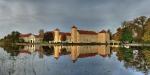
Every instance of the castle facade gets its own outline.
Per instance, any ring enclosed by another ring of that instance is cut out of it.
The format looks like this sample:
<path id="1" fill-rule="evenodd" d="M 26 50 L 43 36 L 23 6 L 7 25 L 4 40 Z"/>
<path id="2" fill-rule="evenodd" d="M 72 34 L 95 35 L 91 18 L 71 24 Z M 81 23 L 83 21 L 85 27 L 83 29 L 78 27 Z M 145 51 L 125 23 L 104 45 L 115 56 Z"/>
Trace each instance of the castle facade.
<path id="1" fill-rule="evenodd" d="M 109 43 L 110 39 L 110 33 L 107 31 L 103 30 L 97 33 L 98 32 L 85 30 L 80 30 L 75 26 L 74 25 L 71 29 L 71 32 L 63 33 L 65 32 L 60 32 L 60 30 L 59 29 L 55 29 L 54 32 L 54 42 L 62 42 L 62 37 L 66 36 L 64 37 L 66 37 L 66 41 L 69 43 Z"/>

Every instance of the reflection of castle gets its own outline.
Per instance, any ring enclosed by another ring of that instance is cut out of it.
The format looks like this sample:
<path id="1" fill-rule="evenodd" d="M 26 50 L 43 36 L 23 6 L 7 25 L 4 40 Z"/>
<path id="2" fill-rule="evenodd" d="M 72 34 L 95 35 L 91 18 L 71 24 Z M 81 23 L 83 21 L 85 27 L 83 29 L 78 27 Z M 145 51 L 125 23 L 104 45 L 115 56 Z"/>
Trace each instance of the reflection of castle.
<path id="1" fill-rule="evenodd" d="M 55 34 L 54 38 L 54 42 L 61 42 L 62 37 L 65 35 L 66 36 L 66 40 L 69 42 L 78 43 L 85 43 L 98 42 L 105 43 L 110 41 L 110 36 L 109 32 L 108 32 L 104 30 L 100 31 L 102 32 L 97 33 L 93 31 L 82 30 L 78 30 L 78 28 L 74 26 L 73 26 L 71 30 L 71 33 L 64 33 L 60 32 L 60 30 L 59 29 L 55 29 L 54 32 L 54 36 Z"/>
<path id="2" fill-rule="evenodd" d="M 24 47 L 24 48 L 20 50 L 19 55 L 20 56 L 22 56 L 34 53 L 35 52 L 37 52 L 40 58 L 43 58 L 44 52 L 43 47 L 38 45 L 27 45 L 25 46 Z"/>
<path id="3" fill-rule="evenodd" d="M 104 57 L 110 54 L 110 46 L 109 45 L 105 46 L 107 45 L 102 45 L 96 48 L 98 48 L 97 51 L 98 49 L 98 54 Z"/>
<path id="4" fill-rule="evenodd" d="M 110 54 L 110 47 L 105 45 L 101 45 L 103 46 L 72 46 L 71 49 L 71 58 L 74 63 L 78 58 L 80 58 L 91 57 L 96 55 L 97 54 L 98 54 L 105 57 L 106 56 Z"/>
<path id="5" fill-rule="evenodd" d="M 54 58 L 57 59 L 60 57 L 60 52 L 61 54 L 60 49 L 61 51 L 61 46 L 54 46 Z"/>
<path id="6" fill-rule="evenodd" d="M 64 47 L 58 46 L 54 46 L 54 56 L 57 60 L 60 56 L 61 52 L 62 53 L 61 49 L 62 51 L 62 48 L 66 48 L 67 50 L 66 51 L 70 53 L 70 56 L 73 62 L 74 62 L 79 58 L 91 57 L 96 55 L 99 54 L 101 56 L 105 57 L 110 54 L 110 46 L 103 45 L 101 46 L 69 46 L 65 47 L 64 45 Z"/>
<path id="7" fill-rule="evenodd" d="M 20 53 L 26 53 L 30 54 L 36 51 L 42 50 L 41 46 L 37 45 L 27 45 L 25 46 L 24 47 L 24 48 L 20 50 Z"/>
<path id="8" fill-rule="evenodd" d="M 93 46 L 71 46 L 71 51 L 70 49 L 71 53 L 71 58 L 74 63 L 78 58 L 80 58 L 88 57 L 95 56 L 97 53 L 97 47 Z"/>

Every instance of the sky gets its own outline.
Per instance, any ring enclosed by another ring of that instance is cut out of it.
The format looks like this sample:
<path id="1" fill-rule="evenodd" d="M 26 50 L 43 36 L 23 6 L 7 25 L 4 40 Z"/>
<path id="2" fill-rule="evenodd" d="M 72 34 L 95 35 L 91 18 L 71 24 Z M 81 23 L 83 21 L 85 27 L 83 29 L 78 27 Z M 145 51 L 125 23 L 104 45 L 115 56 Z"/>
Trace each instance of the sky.
<path id="1" fill-rule="evenodd" d="M 150 3 L 150 0 L 0 0 L 0 38 L 6 35 L 12 31 L 18 31 L 22 33 L 32 33 L 37 34 L 40 29 L 44 29 L 46 31 L 51 31 L 55 29 L 55 28 L 59 28 L 62 31 L 66 32 L 70 31 L 71 27 L 75 25 L 80 29 L 84 29 L 97 31 L 97 32 L 102 30 L 103 29 L 109 29 L 113 32 L 115 32 L 116 28 L 120 27 L 122 22 L 126 20 L 131 20 L 137 17 L 141 16 L 145 16 L 149 17 L 150 13 L 149 7 Z"/>

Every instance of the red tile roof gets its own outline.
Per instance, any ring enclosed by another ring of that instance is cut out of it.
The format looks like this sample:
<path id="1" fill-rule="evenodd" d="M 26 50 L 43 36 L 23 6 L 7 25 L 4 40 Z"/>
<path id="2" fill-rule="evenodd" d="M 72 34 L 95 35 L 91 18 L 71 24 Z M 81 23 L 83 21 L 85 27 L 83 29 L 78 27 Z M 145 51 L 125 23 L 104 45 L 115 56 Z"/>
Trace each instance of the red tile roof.
<path id="1" fill-rule="evenodd" d="M 28 37 L 32 35 L 31 33 L 27 34 L 20 34 L 19 38 L 20 37 Z M 38 35 L 37 35 L 33 35 L 37 38 L 41 37 Z"/>
<path id="2" fill-rule="evenodd" d="M 67 36 L 71 36 L 71 33 L 65 33 Z"/>
<path id="3" fill-rule="evenodd" d="M 80 58 L 91 57 L 96 55 L 98 53 L 87 53 L 85 54 L 81 54 L 77 57 Z"/>
<path id="4" fill-rule="evenodd" d="M 97 33 L 93 31 L 80 30 L 77 31 L 81 34 L 88 34 L 97 35 Z"/>
<path id="5" fill-rule="evenodd" d="M 71 36 L 71 33 L 65 32 L 60 32 L 61 35 L 64 35 Z"/>
<path id="6" fill-rule="evenodd" d="M 65 32 L 60 32 L 60 34 L 65 34 Z"/>

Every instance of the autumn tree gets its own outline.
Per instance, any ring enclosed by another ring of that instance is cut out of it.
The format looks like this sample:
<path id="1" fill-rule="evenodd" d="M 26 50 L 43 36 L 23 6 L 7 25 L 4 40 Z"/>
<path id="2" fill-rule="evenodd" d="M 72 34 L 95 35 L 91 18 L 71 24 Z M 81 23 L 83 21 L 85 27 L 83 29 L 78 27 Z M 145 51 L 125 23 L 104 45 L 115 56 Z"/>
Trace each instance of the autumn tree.
<path id="1" fill-rule="evenodd" d="M 150 19 L 149 17 L 146 23 L 146 25 L 144 31 L 145 31 L 143 35 L 143 38 L 142 38 L 144 42 L 150 42 Z"/>
<path id="2" fill-rule="evenodd" d="M 146 31 L 150 29 L 150 18 L 148 18 L 148 21 L 147 19 L 146 24 L 144 30 Z"/>
<path id="3" fill-rule="evenodd" d="M 150 25 L 148 28 L 148 26 L 150 23 L 150 19 L 146 19 L 148 18 L 144 16 L 139 16 L 141 17 L 136 18 L 133 20 L 128 21 L 124 21 L 122 24 L 122 27 L 117 29 L 117 33 L 114 34 L 113 38 L 114 40 L 114 36 L 116 40 L 116 37 L 118 41 L 120 37 L 125 37 L 124 33 L 127 33 L 123 31 L 127 29 L 128 29 L 129 33 L 133 33 L 132 34 L 133 41 L 137 42 L 141 42 L 145 32 L 148 30 L 145 30 L 150 28 Z M 119 29 L 121 30 L 118 30 Z"/>
<path id="4" fill-rule="evenodd" d="M 135 19 L 134 18 L 134 23 L 140 27 L 142 28 L 142 34 L 144 34 L 145 30 L 144 30 L 146 26 L 147 17 L 143 16 L 141 16 L 139 17 Z"/>
<path id="5" fill-rule="evenodd" d="M 112 39 L 118 41 L 120 41 L 122 32 L 122 30 L 119 26 L 119 28 L 117 28 L 117 31 L 114 35 L 113 33 Z"/>
<path id="6" fill-rule="evenodd" d="M 54 37 L 53 32 L 45 32 L 44 35 L 43 41 L 50 42 L 48 41 L 53 41 L 54 39 Z"/>
<path id="7" fill-rule="evenodd" d="M 148 32 L 147 30 L 144 34 L 143 38 L 142 39 L 146 42 L 150 42 L 150 29 Z"/>

